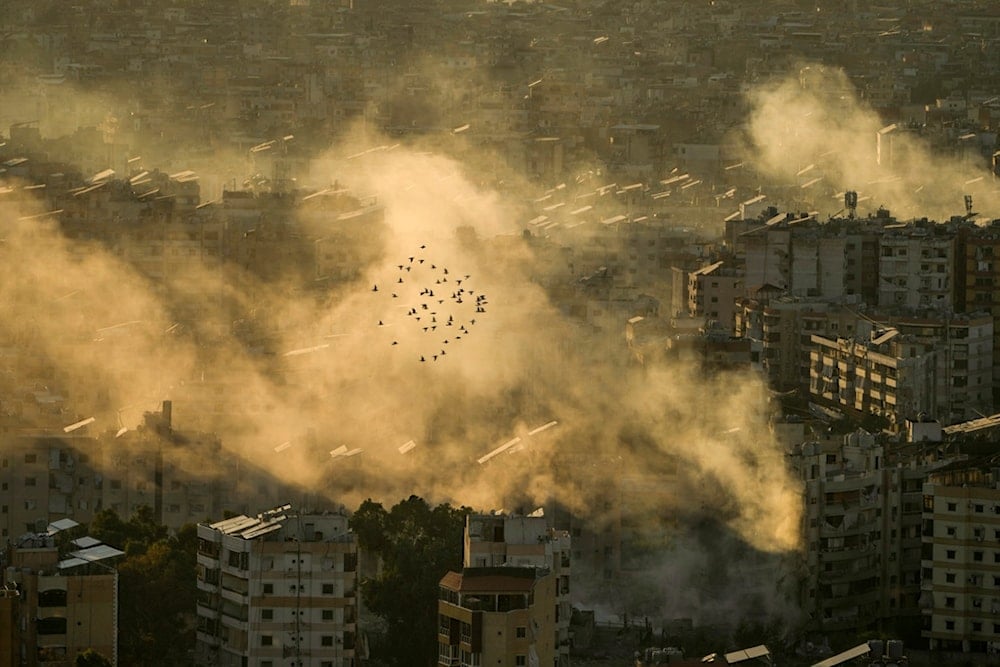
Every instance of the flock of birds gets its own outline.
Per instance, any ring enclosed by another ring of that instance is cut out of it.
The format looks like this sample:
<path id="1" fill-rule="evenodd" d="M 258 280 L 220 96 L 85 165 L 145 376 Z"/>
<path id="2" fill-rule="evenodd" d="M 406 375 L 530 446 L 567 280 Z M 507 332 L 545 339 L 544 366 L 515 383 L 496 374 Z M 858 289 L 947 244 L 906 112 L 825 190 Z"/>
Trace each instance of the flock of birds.
<path id="1" fill-rule="evenodd" d="M 378 327 L 408 326 L 420 334 L 416 353 L 420 362 L 435 362 L 443 359 L 454 346 L 471 335 L 478 319 L 486 313 L 489 302 L 486 294 L 472 288 L 469 274 L 460 275 L 450 272 L 448 268 L 433 261 L 425 255 L 426 245 L 421 245 L 418 252 L 395 265 L 396 271 L 386 282 L 374 284 L 371 289 L 373 296 L 391 299 L 395 308 L 406 310 L 403 319 L 378 319 Z M 391 336 L 391 346 L 405 346 L 410 337 Z"/>
<path id="2" fill-rule="evenodd" d="M 421 245 L 418 250 L 395 265 L 395 272 L 371 286 L 372 298 L 391 301 L 380 305 L 376 312 L 390 313 L 377 321 L 377 327 L 392 332 L 385 340 L 392 347 L 415 346 L 417 359 L 422 363 L 442 361 L 448 352 L 474 333 L 477 322 L 487 313 L 488 299 L 486 294 L 473 288 L 470 275 L 455 273 L 429 256 L 426 245 Z M 525 448 L 534 436 L 555 426 L 559 422 L 551 421 L 528 432 L 522 437 L 514 437 L 476 460 L 481 465 L 504 453 L 512 454 Z M 350 449 L 343 445 L 329 452 L 331 459 L 352 458 L 363 451 L 359 448 Z M 400 455 L 406 455 L 418 447 L 413 439 L 396 448 Z M 275 453 L 281 453 L 294 445 L 289 440 L 275 447 Z M 317 348 L 303 348 L 285 354 L 304 354 Z"/>

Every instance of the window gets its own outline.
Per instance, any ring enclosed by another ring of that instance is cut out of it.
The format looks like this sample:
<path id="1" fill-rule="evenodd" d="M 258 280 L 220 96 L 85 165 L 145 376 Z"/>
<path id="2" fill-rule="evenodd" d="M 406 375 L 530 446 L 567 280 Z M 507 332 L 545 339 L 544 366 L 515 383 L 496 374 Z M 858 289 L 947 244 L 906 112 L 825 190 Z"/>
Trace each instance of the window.
<path id="1" fill-rule="evenodd" d="M 516 638 L 526 638 L 526 626 L 518 626 L 516 629 Z"/>
<path id="2" fill-rule="evenodd" d="M 324 583 L 322 586 L 322 594 L 327 595 L 334 595 L 334 588 L 333 584 L 329 583 Z"/>
<path id="3" fill-rule="evenodd" d="M 47 618 L 41 618 L 36 621 L 36 630 L 38 635 L 62 635 L 66 633 L 67 620 L 64 618 L 51 617 Z"/>
<path id="4" fill-rule="evenodd" d="M 322 620 L 327 621 L 332 621 L 334 618 L 333 609 L 323 609 L 321 613 Z"/>
<path id="5" fill-rule="evenodd" d="M 333 647 L 333 636 L 329 635 L 321 636 L 321 646 L 326 647 Z"/>
<path id="6" fill-rule="evenodd" d="M 24 457 L 24 462 L 27 463 L 35 463 L 37 460 L 37 455 L 35 454 L 25 454 Z"/>
<path id="7" fill-rule="evenodd" d="M 273 646 L 273 637 L 270 635 L 261 635 L 261 646 Z"/>
<path id="8" fill-rule="evenodd" d="M 974 552 L 973 553 L 973 560 L 977 562 L 983 562 L 984 552 L 980 551 L 976 551 Z"/>
<path id="9" fill-rule="evenodd" d="M 954 550 L 947 550 L 946 553 L 946 558 L 950 560 L 954 560 L 956 557 L 956 551 Z"/>
<path id="10" fill-rule="evenodd" d="M 955 604 L 956 598 L 954 597 L 949 597 L 951 596 L 945 598 L 945 605 L 943 605 L 947 608 L 955 608 Z"/>
<path id="11" fill-rule="evenodd" d="M 948 630 L 954 630 L 955 626 L 955 621 L 951 620 L 947 620 L 946 622 L 945 620 L 945 628 Z"/>
<path id="12" fill-rule="evenodd" d="M 262 586 L 262 593 L 266 595 L 273 594 L 274 590 L 273 583 L 264 583 Z"/>
<path id="13" fill-rule="evenodd" d="M 67 593 L 65 590 L 53 589 L 55 590 L 41 591 L 38 592 L 38 607 L 46 608 L 47 607 L 66 607 Z"/>
<path id="14" fill-rule="evenodd" d="M 262 609 L 261 616 L 262 620 L 273 620 L 274 614 L 274 609 Z"/>
<path id="15" fill-rule="evenodd" d="M 519 666 L 519 667 L 528 665 L 527 664 L 525 655 L 515 655 L 515 665 Z"/>
<path id="16" fill-rule="evenodd" d="M 37 483 L 37 481 L 35 477 L 26 477 L 24 481 L 24 486 L 27 487 L 35 487 Z"/>
<path id="17" fill-rule="evenodd" d="M 948 502 L 947 505 L 947 510 L 952 512 L 957 511 L 957 503 L 953 502 Z"/>
<path id="18" fill-rule="evenodd" d="M 976 504 L 974 507 L 974 511 L 977 513 L 983 513 L 984 511 L 984 505 L 982 504 Z"/>
<path id="19" fill-rule="evenodd" d="M 953 583 L 956 581 L 956 577 L 955 573 L 946 573 L 945 578 L 946 583 Z"/>

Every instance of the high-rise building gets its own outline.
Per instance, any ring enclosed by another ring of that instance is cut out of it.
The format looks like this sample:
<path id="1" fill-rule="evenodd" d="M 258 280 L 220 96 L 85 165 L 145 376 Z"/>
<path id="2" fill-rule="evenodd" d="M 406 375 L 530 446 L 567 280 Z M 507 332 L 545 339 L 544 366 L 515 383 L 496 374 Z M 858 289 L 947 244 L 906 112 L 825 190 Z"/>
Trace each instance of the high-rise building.
<path id="1" fill-rule="evenodd" d="M 968 461 L 960 461 L 932 472 L 923 487 L 923 547 L 921 608 L 924 616 L 923 636 L 928 639 L 932 650 L 993 653 L 1000 647 L 1000 568 L 1000 491 L 997 487 L 1000 473 L 991 459 L 975 464 Z"/>
<path id="2" fill-rule="evenodd" d="M 885 448 L 874 435 L 861 430 L 842 436 L 820 437 L 793 449 L 792 462 L 804 481 L 805 507 L 802 532 L 807 546 L 800 600 L 801 609 L 809 615 L 812 628 L 821 631 L 858 631 L 878 625 L 900 632 L 919 628 L 921 536 L 921 488 L 926 466 L 904 466 L 888 463 Z"/>
<path id="3" fill-rule="evenodd" d="M 319 667 L 353 667 L 362 656 L 357 643 L 358 589 L 358 547 L 345 513 L 298 514 L 287 505 L 250 517 L 241 515 L 210 524 L 199 524 L 196 665 L 228 667 L 274 667 L 291 664 Z"/>

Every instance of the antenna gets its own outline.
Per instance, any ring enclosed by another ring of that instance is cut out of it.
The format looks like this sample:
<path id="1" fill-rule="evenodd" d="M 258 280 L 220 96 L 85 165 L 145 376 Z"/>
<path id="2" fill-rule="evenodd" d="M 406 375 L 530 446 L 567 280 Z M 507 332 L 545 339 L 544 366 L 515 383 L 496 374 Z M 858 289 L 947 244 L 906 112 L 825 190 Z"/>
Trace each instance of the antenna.
<path id="1" fill-rule="evenodd" d="M 967 194 L 964 196 L 964 200 L 966 212 L 966 219 L 968 219 L 976 216 L 978 214 L 973 211 L 973 199 L 971 194 Z"/>
<path id="2" fill-rule="evenodd" d="M 848 211 L 848 216 L 851 220 L 855 218 L 858 201 L 858 195 L 856 191 L 845 191 L 844 198 L 845 207 Z"/>

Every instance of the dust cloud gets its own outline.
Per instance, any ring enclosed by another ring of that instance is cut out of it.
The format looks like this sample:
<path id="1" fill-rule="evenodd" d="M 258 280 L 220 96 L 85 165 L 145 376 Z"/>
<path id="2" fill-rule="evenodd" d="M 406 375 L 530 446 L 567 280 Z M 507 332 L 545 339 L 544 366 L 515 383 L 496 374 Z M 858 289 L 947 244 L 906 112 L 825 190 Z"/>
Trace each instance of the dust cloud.
<path id="1" fill-rule="evenodd" d="M 558 504 L 601 525 L 621 521 L 623 498 L 655 524 L 665 516 L 709 512 L 745 543 L 767 554 L 787 553 L 799 549 L 800 492 L 768 427 L 767 392 L 758 378 L 736 372 L 708 380 L 681 362 L 642 371 L 627 368 L 623 335 L 596 337 L 564 314 L 529 276 L 535 258 L 521 236 L 522 202 L 479 185 L 469 165 L 383 140 L 376 144 L 344 145 L 317 161 L 312 180 L 333 189 L 338 182 L 375 197 L 385 210 L 382 221 L 366 223 L 343 247 L 363 265 L 358 277 L 325 290 L 302 285 L 315 273 L 310 265 L 260 278 L 235 261 L 220 268 L 187 266 L 191 273 L 165 290 L 103 244 L 65 237 L 56 219 L 29 202 L 3 203 L 4 241 L 0 249 L 0 336 L 51 372 L 80 416 L 95 415 L 98 427 L 136 426 L 142 411 L 122 408 L 173 400 L 175 427 L 214 431 L 225 447 L 305 493 L 351 507 L 368 497 L 391 503 L 410 494 L 488 510 Z M 298 220 L 305 246 L 322 241 L 331 223 L 301 205 Z M 630 489 L 635 478 L 652 479 L 653 492 L 637 498 Z M 216 313 L 178 327 L 178 311 Z M 224 303 L 226 316 L 212 310 Z"/>
<path id="2" fill-rule="evenodd" d="M 858 191 L 861 214 L 884 206 L 901 219 L 917 217 L 945 220 L 954 215 L 964 215 L 963 195 L 973 195 L 975 210 L 988 219 L 1000 216 L 1000 202 L 990 172 L 981 166 L 983 161 L 976 133 L 953 134 L 948 151 L 933 150 L 921 118 L 899 123 L 886 123 L 864 102 L 843 70 L 805 62 L 792 74 L 756 88 L 749 93 L 750 113 L 744 137 L 747 154 L 764 177 L 794 192 L 825 215 L 843 213 L 843 191 Z"/>

